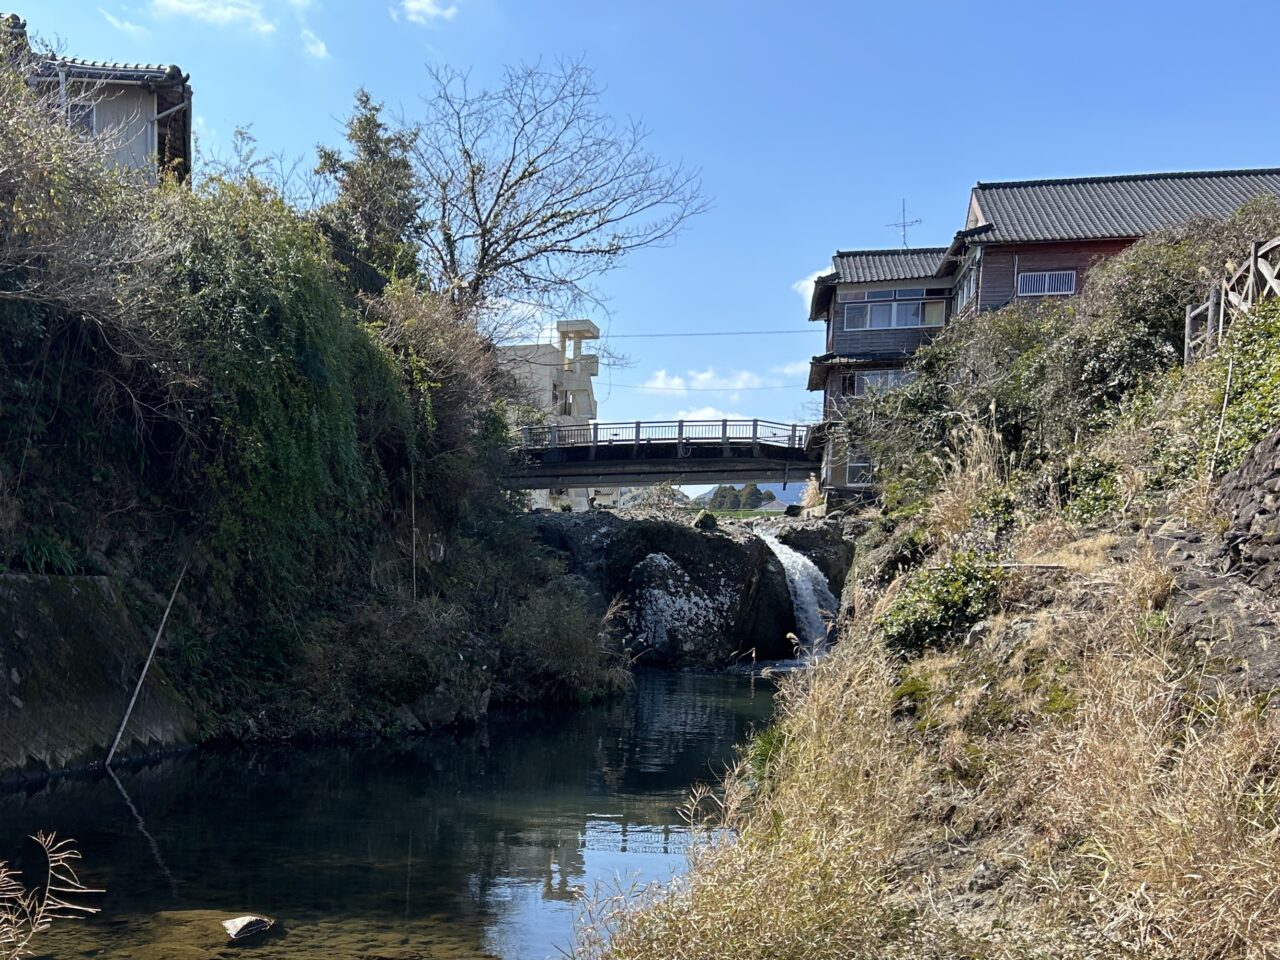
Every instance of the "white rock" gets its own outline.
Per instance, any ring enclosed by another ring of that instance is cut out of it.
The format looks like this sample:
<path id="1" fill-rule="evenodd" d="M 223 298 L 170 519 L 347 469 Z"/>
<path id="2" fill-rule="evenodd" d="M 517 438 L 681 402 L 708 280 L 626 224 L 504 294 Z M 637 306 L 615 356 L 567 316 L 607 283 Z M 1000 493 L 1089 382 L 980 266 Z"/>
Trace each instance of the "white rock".
<path id="1" fill-rule="evenodd" d="M 224 928 L 232 941 L 239 941 L 265 932 L 271 929 L 276 923 L 273 919 L 252 915 L 247 915 L 222 922 Z"/>

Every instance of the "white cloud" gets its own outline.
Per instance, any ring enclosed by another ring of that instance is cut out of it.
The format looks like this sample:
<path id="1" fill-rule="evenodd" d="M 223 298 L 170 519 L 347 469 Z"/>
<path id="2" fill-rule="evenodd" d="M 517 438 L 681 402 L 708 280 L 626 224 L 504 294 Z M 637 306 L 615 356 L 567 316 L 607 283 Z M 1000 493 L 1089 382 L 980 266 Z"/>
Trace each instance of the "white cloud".
<path id="1" fill-rule="evenodd" d="M 654 391 L 675 392 L 687 392 L 687 386 L 683 377 L 669 374 L 665 369 L 660 369 L 650 376 L 642 386 L 646 389 Z"/>
<path id="2" fill-rule="evenodd" d="M 806 360 L 797 360 L 783 365 L 777 366 L 772 368 L 772 372 L 787 378 L 806 375 L 810 367 L 810 361 Z"/>
<path id="3" fill-rule="evenodd" d="M 300 32 L 300 36 L 303 42 L 303 47 L 307 54 L 317 59 L 328 59 L 330 55 L 326 43 L 308 28 L 304 27 Z"/>
<path id="4" fill-rule="evenodd" d="M 115 16 L 103 8 L 99 8 L 100 13 L 114 29 L 128 35 L 136 37 L 145 35 L 147 32 L 146 28 L 140 25 Z"/>
<path id="5" fill-rule="evenodd" d="M 217 26 L 242 26 L 259 33 L 268 34 L 276 30 L 276 24 L 267 18 L 258 0 L 151 0 L 151 8 L 157 16 L 184 16 Z"/>
<path id="6" fill-rule="evenodd" d="M 455 3 L 446 5 L 439 0 L 401 0 L 400 10 L 408 20 L 421 24 L 428 24 L 435 21 L 444 20 L 452 20 L 456 15 L 459 9 Z M 393 19 L 397 19 L 397 12 L 394 6 L 391 10 Z"/>
<path id="7" fill-rule="evenodd" d="M 702 370 L 690 370 L 682 374 L 671 374 L 664 368 L 653 373 L 642 386 L 646 389 L 653 391 L 686 393 L 691 390 L 702 391 L 721 391 L 730 393 L 741 390 L 780 385 L 774 380 L 766 378 L 752 371 L 743 370 L 724 375 L 718 374 L 712 366 Z"/>
<path id="8" fill-rule="evenodd" d="M 682 420 L 746 420 L 750 418 L 743 414 L 735 412 L 727 412 L 713 406 L 705 406 L 696 408 L 678 411 L 675 419 Z"/>
<path id="9" fill-rule="evenodd" d="M 754 372 L 744 370 L 724 376 L 718 375 L 713 368 L 709 367 L 703 371 L 689 371 L 689 386 L 694 389 L 705 390 L 719 390 L 732 391 L 774 385 Z"/>
<path id="10" fill-rule="evenodd" d="M 795 282 L 791 285 L 792 289 L 797 293 L 808 307 L 812 296 L 814 281 L 819 277 L 827 274 L 831 272 L 830 267 L 824 267 L 812 272 L 802 279 Z"/>

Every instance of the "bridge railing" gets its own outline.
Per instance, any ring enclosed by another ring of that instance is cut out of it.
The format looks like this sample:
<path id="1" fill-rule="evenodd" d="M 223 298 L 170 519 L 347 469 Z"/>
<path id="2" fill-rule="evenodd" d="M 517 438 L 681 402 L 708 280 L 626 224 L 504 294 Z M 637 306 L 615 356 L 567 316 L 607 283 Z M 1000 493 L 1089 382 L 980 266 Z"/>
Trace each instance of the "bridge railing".
<path id="1" fill-rule="evenodd" d="M 628 445 L 636 446 L 659 443 L 692 444 L 720 444 L 724 446 L 761 443 L 802 449 L 806 446 L 811 426 L 803 424 L 787 424 L 758 419 L 748 420 L 707 420 L 638 421 L 573 425 L 549 425 L 521 427 L 517 438 L 520 447 L 527 450 L 551 449 L 565 447 L 600 447 Z"/>

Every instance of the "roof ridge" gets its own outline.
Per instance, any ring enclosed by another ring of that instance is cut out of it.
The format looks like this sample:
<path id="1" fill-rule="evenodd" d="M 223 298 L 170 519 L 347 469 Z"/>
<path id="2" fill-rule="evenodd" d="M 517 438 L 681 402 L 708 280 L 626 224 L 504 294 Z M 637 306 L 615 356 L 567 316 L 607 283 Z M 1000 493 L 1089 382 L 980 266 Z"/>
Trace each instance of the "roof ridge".
<path id="1" fill-rule="evenodd" d="M 948 248 L 942 245 L 937 247 L 895 248 L 879 248 L 844 250 L 837 250 L 832 256 L 845 256 L 865 254 L 911 254 L 943 252 Z"/>
<path id="2" fill-rule="evenodd" d="M 1194 171 L 1180 171 L 1059 178 L 983 182 L 977 180 L 974 189 L 1021 187 L 1138 181 L 1258 175 L 1280 175 L 1280 167 L 1275 168 L 1252 168 Z"/>

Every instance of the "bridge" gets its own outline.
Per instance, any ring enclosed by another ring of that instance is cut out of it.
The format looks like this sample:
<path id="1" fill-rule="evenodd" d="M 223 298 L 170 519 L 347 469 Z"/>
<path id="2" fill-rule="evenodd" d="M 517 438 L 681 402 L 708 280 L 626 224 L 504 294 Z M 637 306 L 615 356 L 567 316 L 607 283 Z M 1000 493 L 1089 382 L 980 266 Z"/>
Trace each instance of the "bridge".
<path id="1" fill-rule="evenodd" d="M 802 424 L 787 424 L 758 420 L 700 420 L 642 421 L 523 427 L 518 431 L 518 451 L 522 456 L 509 482 L 518 489 L 542 489 L 605 486 L 641 486 L 666 482 L 694 484 L 803 481 L 821 465 L 821 446 L 810 443 L 813 427 Z"/>

